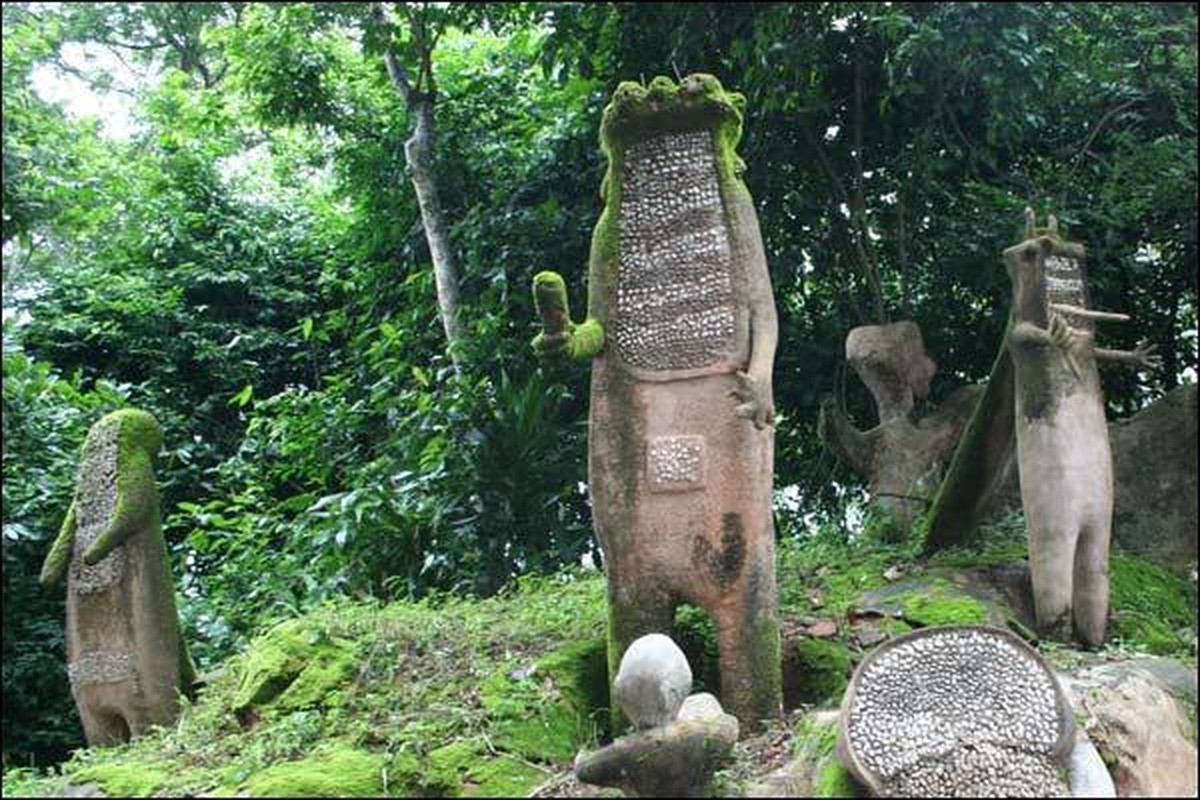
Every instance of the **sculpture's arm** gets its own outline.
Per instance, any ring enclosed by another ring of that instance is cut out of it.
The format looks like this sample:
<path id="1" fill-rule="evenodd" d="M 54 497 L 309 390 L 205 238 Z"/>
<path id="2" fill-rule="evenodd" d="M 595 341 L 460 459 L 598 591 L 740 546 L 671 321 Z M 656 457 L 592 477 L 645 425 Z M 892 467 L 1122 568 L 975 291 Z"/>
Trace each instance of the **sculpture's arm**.
<path id="1" fill-rule="evenodd" d="M 559 273 L 544 271 L 535 275 L 533 289 L 535 305 L 542 322 L 542 332 L 533 339 L 532 346 L 540 357 L 564 356 L 574 360 L 590 359 L 599 353 L 604 343 L 604 329 L 599 320 L 589 316 L 584 322 L 577 324 L 571 321 L 565 283 Z"/>
<path id="2" fill-rule="evenodd" d="M 750 360 L 746 371 L 737 373 L 738 385 L 730 394 L 742 402 L 736 409 L 737 416 L 750 420 L 758 430 L 775 423 L 772 384 L 773 364 L 778 343 L 778 320 L 765 257 L 761 247 L 761 237 L 756 220 L 751 212 L 749 222 L 753 229 L 750 233 L 750 240 L 756 244 L 750 258 L 748 274 L 749 285 L 748 300 L 750 319 Z"/>
<path id="3" fill-rule="evenodd" d="M 112 520 L 85 552 L 83 558 L 85 564 L 94 565 L 120 546 L 131 536 L 143 528 L 156 507 L 157 501 L 153 473 L 148 455 L 140 451 L 127 455 L 128 461 L 122 465 L 124 472 L 117 477 L 117 501 Z"/>
<path id="4" fill-rule="evenodd" d="M 1156 353 L 1157 345 L 1151 344 L 1144 339 L 1131 351 L 1095 348 L 1095 357 L 1099 363 L 1118 364 L 1133 368 L 1156 369 L 1162 366 L 1162 357 Z"/>
<path id="5" fill-rule="evenodd" d="M 77 527 L 74 501 L 68 510 L 59 532 L 44 562 L 39 578 L 41 585 L 48 588 L 58 582 L 65 572 L 70 561 Z"/>
<path id="6" fill-rule="evenodd" d="M 825 446 L 839 459 L 863 476 L 869 476 L 875 447 L 874 439 L 869 434 L 858 430 L 840 409 L 838 409 L 832 398 L 826 397 L 821 404 L 818 421 L 818 434 Z"/>
<path id="7" fill-rule="evenodd" d="M 1044 345 L 1052 344 L 1049 331 L 1030 322 L 1020 321 L 1013 325 L 1008 335 L 1011 343 L 1019 345 L 1027 345 L 1031 344 Z"/>
<path id="8" fill-rule="evenodd" d="M 1081 379 L 1083 374 L 1080 367 L 1079 354 L 1090 349 L 1094 350 L 1093 334 L 1088 331 L 1073 328 L 1057 310 L 1051 309 L 1049 317 L 1049 327 L 1044 329 L 1028 321 L 1019 321 L 1013 325 L 1009 334 L 1009 341 L 1018 345 L 1038 345 L 1053 346 L 1061 352 L 1068 366 L 1077 379 Z"/>

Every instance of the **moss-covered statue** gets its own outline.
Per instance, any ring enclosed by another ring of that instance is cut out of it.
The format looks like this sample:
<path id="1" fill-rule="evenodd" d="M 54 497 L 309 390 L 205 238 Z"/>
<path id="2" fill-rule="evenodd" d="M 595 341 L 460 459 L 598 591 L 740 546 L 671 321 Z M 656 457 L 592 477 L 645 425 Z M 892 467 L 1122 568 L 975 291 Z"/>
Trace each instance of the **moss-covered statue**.
<path id="1" fill-rule="evenodd" d="M 142 733 L 150 726 L 172 724 L 178 713 L 178 693 L 190 691 L 195 675 L 180 632 L 152 462 L 163 442 L 162 430 L 150 413 L 130 408 L 108 414 L 91 427 L 85 442 L 74 498 L 40 575 L 43 586 L 51 586 L 67 573 L 66 638 L 70 683 L 89 745 L 116 745 Z"/>
<path id="2" fill-rule="evenodd" d="M 1128 320 L 1128 316 L 1090 310 L 1082 244 L 1062 241 L 1053 215 L 1046 229 L 1035 228 L 1033 210 L 1026 210 L 1025 241 L 1004 251 L 1004 261 L 1013 286 L 1014 301 L 1006 345 L 1014 367 L 1015 429 L 1022 502 L 1027 519 L 1031 573 L 1038 626 L 1045 634 L 1065 640 L 1071 632 L 1084 644 L 1096 646 L 1104 640 L 1109 598 L 1108 558 L 1113 506 L 1113 472 L 1103 395 L 1097 371 L 1097 360 L 1148 366 L 1158 363 L 1149 346 L 1132 351 L 1108 350 L 1094 346 L 1093 320 Z"/>
<path id="3" fill-rule="evenodd" d="M 772 513 L 773 437 L 772 365 L 777 341 L 777 321 L 759 228 L 750 196 L 739 175 L 745 167 L 734 150 L 742 132 L 743 96 L 725 90 L 713 75 L 691 75 L 678 84 L 661 76 L 648 85 L 621 83 L 604 112 L 600 139 L 609 164 L 601 190 L 605 205 L 590 246 L 588 319 L 577 325 L 570 320 L 563 278 L 547 271 L 535 276 L 534 294 L 544 325 L 533 346 L 541 355 L 593 360 L 590 409 L 589 474 L 594 520 L 605 558 L 610 612 L 609 674 L 613 674 L 628 644 L 646 633 L 671 631 L 675 607 L 686 602 L 706 609 L 717 627 L 722 703 L 746 725 L 780 714 L 781 688 Z"/>

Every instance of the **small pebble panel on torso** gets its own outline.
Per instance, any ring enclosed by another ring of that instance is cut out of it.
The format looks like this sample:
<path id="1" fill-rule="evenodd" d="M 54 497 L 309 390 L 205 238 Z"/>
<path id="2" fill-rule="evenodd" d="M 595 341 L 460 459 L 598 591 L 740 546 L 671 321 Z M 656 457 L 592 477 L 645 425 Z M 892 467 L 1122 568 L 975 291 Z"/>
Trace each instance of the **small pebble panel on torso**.
<path id="1" fill-rule="evenodd" d="M 124 569 L 125 556 L 122 547 L 116 548 L 97 564 L 89 566 L 84 563 L 83 554 L 114 518 L 117 501 L 117 465 L 119 424 L 112 424 L 99 429 L 87 444 L 75 497 L 76 530 L 70 567 L 70 588 L 78 594 L 85 595 L 105 590 L 120 578 Z"/>
<path id="2" fill-rule="evenodd" d="M 687 370 L 708 367 L 729 356 L 734 348 L 735 322 L 731 247 L 719 189 L 711 131 L 661 134 L 628 147 L 623 164 L 620 207 L 618 284 L 614 340 L 620 359 L 635 367 L 651 370 Z"/>
<path id="3" fill-rule="evenodd" d="M 881 778 L 885 796 L 1061 797 L 1066 788 L 1059 779 L 1053 755 L 1061 734 L 1056 690 L 1048 671 L 1004 638 L 977 631 L 947 631 L 900 644 L 876 657 L 862 672 L 851 703 L 847 733 L 852 749 L 864 767 Z"/>
<path id="4" fill-rule="evenodd" d="M 1057 255 L 1048 255 L 1044 262 L 1047 304 L 1064 304 L 1087 308 L 1087 297 L 1084 284 L 1083 274 L 1079 260 L 1069 257 Z M 1071 315 L 1072 326 L 1091 330 L 1093 326 L 1090 320 Z"/>

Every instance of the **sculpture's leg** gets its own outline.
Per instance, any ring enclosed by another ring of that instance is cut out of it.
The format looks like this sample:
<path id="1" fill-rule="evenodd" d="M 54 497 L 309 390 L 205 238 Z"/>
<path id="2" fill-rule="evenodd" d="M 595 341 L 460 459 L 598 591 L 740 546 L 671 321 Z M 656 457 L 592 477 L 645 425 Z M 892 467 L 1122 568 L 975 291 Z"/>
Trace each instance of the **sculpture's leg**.
<path id="1" fill-rule="evenodd" d="M 162 725 L 168 720 L 160 719 L 154 719 L 152 714 L 132 712 L 125 715 L 128 721 L 130 733 L 133 738 L 141 737 L 147 733 L 151 727 L 158 725 Z"/>
<path id="2" fill-rule="evenodd" d="M 1073 575 L 1078 528 L 1074 526 L 1068 527 L 1037 526 L 1031 523 L 1029 532 L 1030 542 L 1029 546 L 1031 575 L 1037 624 L 1040 635 L 1060 641 L 1069 641 L 1071 629 L 1071 609 L 1073 590 Z"/>
<path id="3" fill-rule="evenodd" d="M 610 689 L 617 675 L 622 655 L 631 643 L 638 638 L 649 633 L 661 633 L 671 637 L 676 600 L 660 585 L 655 585 L 651 577 L 647 576 L 640 587 L 613 587 L 611 580 L 609 586 L 608 655 L 608 672 Z M 628 721 L 615 702 L 611 706 L 611 720 L 614 733 L 628 727 Z"/>
<path id="4" fill-rule="evenodd" d="M 764 610 L 745 600 L 724 606 L 713 615 L 718 637 L 722 705 L 747 728 L 757 728 L 761 720 L 777 718 L 780 714 L 782 693 L 780 668 L 781 650 L 778 621 L 773 609 Z"/>
<path id="5" fill-rule="evenodd" d="M 1089 647 L 1098 647 L 1104 640 L 1109 601 L 1109 580 L 1108 571 L 1109 543 L 1111 526 L 1103 521 L 1095 521 L 1085 526 L 1080 534 L 1074 561 L 1074 593 L 1073 602 L 1075 633 L 1078 639 Z"/>
<path id="6" fill-rule="evenodd" d="M 96 710 L 80 704 L 79 709 L 80 716 L 86 740 L 90 746 L 116 746 L 129 741 L 131 734 L 131 727 L 120 713 L 110 709 Z"/>

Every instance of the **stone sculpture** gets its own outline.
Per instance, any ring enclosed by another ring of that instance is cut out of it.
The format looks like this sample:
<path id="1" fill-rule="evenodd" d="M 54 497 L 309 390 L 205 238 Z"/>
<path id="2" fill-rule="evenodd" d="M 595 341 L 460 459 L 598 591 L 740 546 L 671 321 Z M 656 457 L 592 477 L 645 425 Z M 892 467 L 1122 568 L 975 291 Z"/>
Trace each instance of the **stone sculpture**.
<path id="1" fill-rule="evenodd" d="M 943 460 L 953 447 L 982 390 L 977 386 L 962 386 L 931 413 L 916 421 L 912 417 L 915 401 L 926 396 L 937 364 L 926 355 L 919 326 L 910 320 L 884 325 L 859 326 L 851 330 L 846 339 L 846 358 L 874 398 L 880 423 L 867 431 L 860 431 L 830 398 L 823 401 L 817 430 L 826 446 L 837 458 L 866 478 L 873 505 L 886 511 L 896 521 L 900 532 L 907 531 L 916 516 L 925 511 L 933 493 Z"/>
<path id="2" fill-rule="evenodd" d="M 593 359 L 589 443 L 589 479 L 596 530 L 604 553 L 610 611 L 610 677 L 629 643 L 645 633 L 671 629 L 677 604 L 689 603 L 707 610 L 717 629 L 722 700 L 745 725 L 781 714 L 780 644 L 776 610 L 772 511 L 773 439 L 772 367 L 777 338 L 777 321 L 761 238 L 751 198 L 738 174 L 745 168 L 734 150 L 741 134 L 744 97 L 725 90 L 713 75 L 690 75 L 679 84 L 660 76 L 647 86 L 622 82 L 602 116 L 601 141 L 609 162 L 602 189 L 605 206 L 593 236 L 590 259 L 588 317 L 579 325 L 570 320 L 563 278 L 545 271 L 535 277 L 534 294 L 544 325 L 533 346 L 542 355 Z"/>
<path id="3" fill-rule="evenodd" d="M 837 751 L 840 763 L 877 796 L 938 797 L 1048 797 L 1068 794 L 1059 772 L 1074 747 L 1075 726 L 1072 710 L 1055 677 L 1040 655 L 1011 632 L 991 627 L 950 626 L 923 629 L 888 641 L 870 653 L 855 672 L 843 701 Z"/>
<path id="4" fill-rule="evenodd" d="M 150 414 L 132 408 L 108 414 L 91 427 L 85 442 L 74 498 L 42 570 L 40 582 L 49 587 L 67 574 L 66 635 L 69 680 L 89 745 L 116 745 L 142 734 L 149 726 L 171 724 L 178 714 L 178 692 L 189 692 L 195 675 L 180 632 L 152 462 L 162 443 L 162 430 Z"/>
<path id="5" fill-rule="evenodd" d="M 1035 229 L 1032 209 L 1026 209 L 1026 240 L 1004 252 L 1004 260 L 1014 290 L 1012 317 L 1006 341 L 1015 372 L 1015 421 L 1018 467 L 1029 538 L 1030 565 L 1038 627 L 1045 634 L 1065 640 L 1073 627 L 1077 639 L 1093 647 L 1103 642 L 1108 610 L 1108 558 L 1113 506 L 1113 469 L 1103 397 L 1095 362 L 1100 359 L 1150 366 L 1157 362 L 1149 346 L 1128 352 L 1102 349 L 1094 346 L 1092 326 L 1095 320 L 1126 320 L 1127 316 L 1089 309 L 1083 245 L 1061 240 L 1053 215 L 1047 229 Z"/>
<path id="6" fill-rule="evenodd" d="M 688 696 L 691 686 L 691 672 L 685 656 L 668 636 L 652 633 L 633 642 L 622 658 L 617 678 L 615 699 L 626 715 L 638 725 L 639 730 L 593 753 L 581 753 L 575 763 L 575 776 L 584 783 L 618 788 L 630 796 L 669 797 L 703 797 L 712 795 L 712 780 L 715 770 L 729 758 L 739 733 L 738 719 L 724 712 L 718 699 L 704 692 Z"/>

